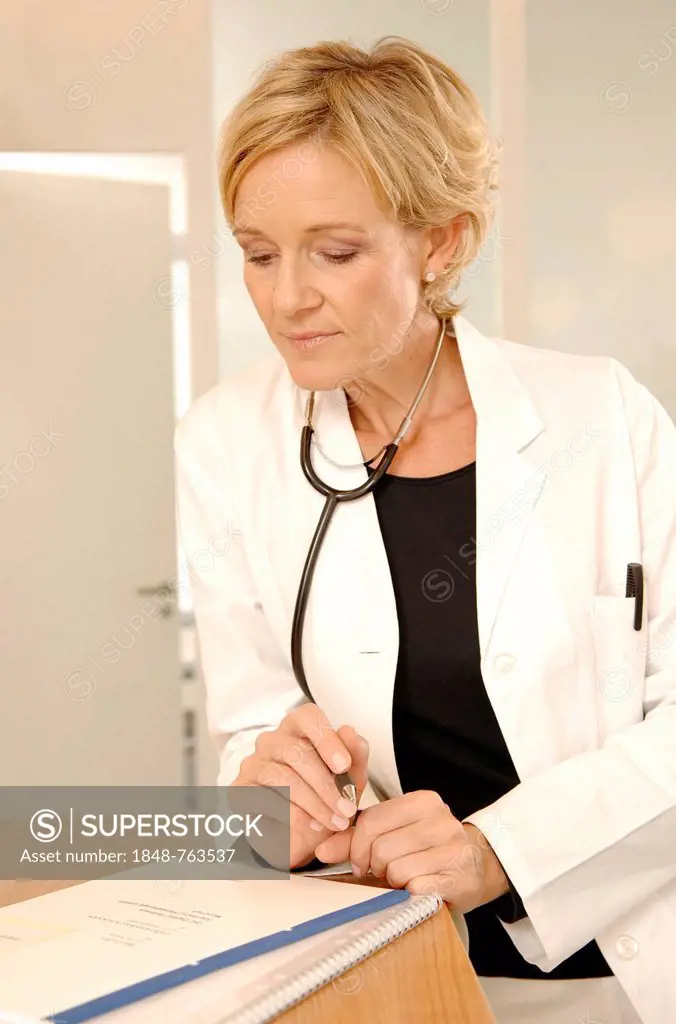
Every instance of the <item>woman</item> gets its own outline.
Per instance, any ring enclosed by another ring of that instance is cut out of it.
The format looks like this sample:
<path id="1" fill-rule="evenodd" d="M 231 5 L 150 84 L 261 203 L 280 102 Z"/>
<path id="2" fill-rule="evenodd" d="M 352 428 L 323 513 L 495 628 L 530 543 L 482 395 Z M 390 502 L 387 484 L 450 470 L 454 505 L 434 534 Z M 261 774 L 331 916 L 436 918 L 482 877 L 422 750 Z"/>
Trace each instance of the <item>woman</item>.
<path id="1" fill-rule="evenodd" d="M 222 206 L 243 254 L 245 284 L 273 347 L 270 356 L 227 378 L 193 404 L 175 433 L 182 546 L 192 566 L 194 604 L 207 690 L 209 724 L 220 754 L 219 784 L 290 786 L 293 868 L 351 860 L 355 876 L 369 872 L 413 892 L 434 889 L 467 918 L 470 956 L 498 1020 L 667 1024 L 676 995 L 667 952 L 676 946 L 676 653 L 669 628 L 676 611 L 676 430 L 659 402 L 615 359 L 559 353 L 483 336 L 465 320 L 452 296 L 462 270 L 476 258 L 491 223 L 496 158 L 472 92 L 452 70 L 411 42 L 387 37 L 368 53 L 345 43 L 327 43 L 286 53 L 267 66 L 223 126 L 219 165 Z M 312 466 L 326 483 L 346 490 L 368 481 L 427 377 L 427 386 L 392 463 L 371 494 L 336 509 L 318 558 L 305 618 L 301 660 L 314 705 L 301 690 L 290 654 L 290 637 L 300 575 L 325 501 L 300 469 L 299 449 L 309 395 L 314 392 Z M 641 563 L 646 599 L 624 596 L 628 563 Z M 362 814 L 337 791 L 336 774 L 349 768 Z"/>

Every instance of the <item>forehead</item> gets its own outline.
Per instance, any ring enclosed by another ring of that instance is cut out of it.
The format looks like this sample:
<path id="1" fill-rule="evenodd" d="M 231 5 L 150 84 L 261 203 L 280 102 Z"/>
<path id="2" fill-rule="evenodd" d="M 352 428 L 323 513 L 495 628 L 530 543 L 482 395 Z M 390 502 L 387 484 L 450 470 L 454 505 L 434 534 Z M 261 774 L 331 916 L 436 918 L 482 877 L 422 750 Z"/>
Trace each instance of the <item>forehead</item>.
<path id="1" fill-rule="evenodd" d="M 367 230 L 386 219 L 367 183 L 357 169 L 338 153 L 325 147 L 320 148 L 310 142 L 280 150 L 262 157 L 245 175 L 238 190 L 235 211 L 236 228 L 242 230 L 256 227 L 267 232 L 297 230 L 320 222 L 341 221 L 359 224 Z"/>

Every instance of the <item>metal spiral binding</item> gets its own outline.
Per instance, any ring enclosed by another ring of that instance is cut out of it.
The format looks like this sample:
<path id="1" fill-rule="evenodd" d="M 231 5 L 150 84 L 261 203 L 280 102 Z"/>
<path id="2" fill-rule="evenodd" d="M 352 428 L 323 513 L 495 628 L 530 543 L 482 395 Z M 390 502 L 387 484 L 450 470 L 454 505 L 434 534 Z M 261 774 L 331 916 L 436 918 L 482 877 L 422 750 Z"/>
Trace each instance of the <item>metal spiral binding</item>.
<path id="1" fill-rule="evenodd" d="M 444 902 L 438 894 L 412 896 L 406 904 L 394 908 L 390 916 L 382 920 L 362 936 L 349 940 L 338 950 L 324 957 L 281 984 L 273 991 L 254 1000 L 242 1009 L 219 1020 L 217 1024 L 265 1024 L 344 973 L 436 913 Z"/>

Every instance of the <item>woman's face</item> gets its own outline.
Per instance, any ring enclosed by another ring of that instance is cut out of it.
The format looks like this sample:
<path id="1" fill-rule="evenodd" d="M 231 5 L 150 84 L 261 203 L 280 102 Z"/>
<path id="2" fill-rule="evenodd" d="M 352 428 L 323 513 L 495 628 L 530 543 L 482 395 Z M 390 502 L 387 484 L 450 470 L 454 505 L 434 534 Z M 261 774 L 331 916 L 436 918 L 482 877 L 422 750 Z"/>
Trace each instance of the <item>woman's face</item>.
<path id="1" fill-rule="evenodd" d="M 395 351 L 401 351 L 403 339 L 413 324 L 421 328 L 437 321 L 420 307 L 421 283 L 430 242 L 426 233 L 403 228 L 385 215 L 359 173 L 337 152 L 308 145 L 283 149 L 260 159 L 245 176 L 237 194 L 235 235 L 244 252 L 244 282 L 271 339 L 284 358 L 294 381 L 302 388 L 319 391 L 344 386 L 349 393 L 349 380 L 364 380 Z"/>

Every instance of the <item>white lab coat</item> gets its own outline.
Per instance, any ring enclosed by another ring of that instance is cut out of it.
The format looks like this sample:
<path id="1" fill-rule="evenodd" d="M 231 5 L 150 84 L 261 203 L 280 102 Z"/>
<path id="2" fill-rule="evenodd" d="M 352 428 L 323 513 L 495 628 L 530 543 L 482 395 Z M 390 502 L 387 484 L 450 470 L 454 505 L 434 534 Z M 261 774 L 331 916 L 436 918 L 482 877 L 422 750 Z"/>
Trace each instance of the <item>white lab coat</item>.
<path id="1" fill-rule="evenodd" d="M 476 533 L 460 551 L 440 552 L 436 569 L 453 576 L 475 563 L 482 678 L 521 782 L 498 801 L 468 817 L 487 835 L 524 902 L 528 918 L 504 928 L 525 959 L 547 972 L 594 938 L 645 1024 L 667 1024 L 676 1010 L 676 504 L 676 427 L 650 392 L 613 358 L 571 355 L 486 337 L 460 316 L 455 322 L 460 354 L 477 416 L 476 473 Z M 177 427 L 175 439 L 179 524 L 184 553 L 190 565 L 210 728 L 220 753 L 219 784 L 230 784 L 261 730 L 274 728 L 304 698 L 291 672 L 289 640 L 298 581 L 324 499 L 306 482 L 298 460 L 307 393 L 297 388 L 276 349 L 268 357 L 226 378 L 195 402 Z M 393 745 L 391 711 L 399 638 L 395 600 L 373 495 L 337 509 L 317 564 L 304 628 L 304 666 L 313 697 L 335 727 L 349 722 L 370 742 L 370 800 L 401 795 Z M 367 479 L 343 391 L 318 392 L 313 422 L 325 456 L 313 447 L 314 464 L 324 480 L 349 488 Z M 642 630 L 633 630 L 634 600 L 623 597 L 628 562 L 643 563 L 646 589 Z"/>

